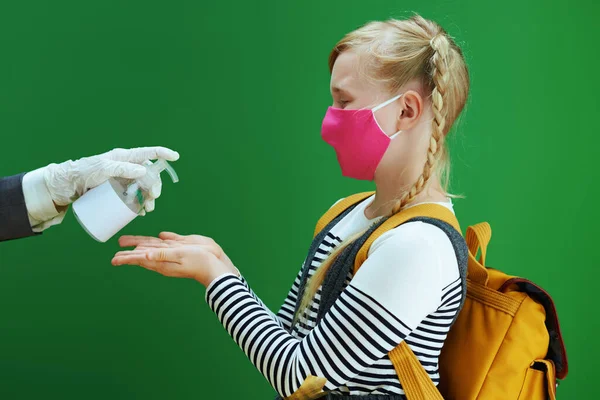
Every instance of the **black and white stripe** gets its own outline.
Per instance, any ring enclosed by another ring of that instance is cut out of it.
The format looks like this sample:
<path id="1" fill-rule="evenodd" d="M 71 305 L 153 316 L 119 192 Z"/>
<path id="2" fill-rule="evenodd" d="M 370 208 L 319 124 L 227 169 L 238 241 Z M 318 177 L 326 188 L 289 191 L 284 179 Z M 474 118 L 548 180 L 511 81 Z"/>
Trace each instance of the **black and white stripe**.
<path id="1" fill-rule="evenodd" d="M 283 304 L 277 313 L 277 315 L 283 322 L 290 332 L 294 312 L 297 300 L 299 287 L 302 274 L 302 268 L 297 275 L 290 291 Z M 317 249 L 313 258 L 310 262 L 308 277 L 312 276 L 322 262 L 331 252 L 338 245 L 342 242 L 342 239 L 328 231 L 326 236 Z M 294 328 L 293 336 L 304 337 L 316 323 L 316 319 L 321 293 L 320 288 L 314 297 L 313 302 L 310 306 L 309 321 L 301 320 Z M 348 284 L 352 276 L 350 273 L 345 283 Z M 312 325 L 307 325 L 308 322 Z"/>
<path id="2" fill-rule="evenodd" d="M 303 329 L 295 330 L 293 334 L 288 333 L 284 320 L 290 315 L 279 317 L 273 314 L 248 287 L 243 279 L 229 274 L 216 279 L 206 292 L 206 300 L 228 332 L 252 362 L 282 397 L 291 395 L 309 374 L 327 378 L 325 390 L 341 394 L 403 394 L 402 388 L 387 354 L 405 338 L 435 383 L 439 380 L 437 360 L 452 317 L 452 309 L 456 312 L 460 298 L 460 280 L 448 286 L 442 296 L 444 300 L 438 311 L 428 316 L 417 329 L 411 332 L 405 324 L 389 312 L 370 296 L 349 284 L 319 324 L 305 333 Z"/>

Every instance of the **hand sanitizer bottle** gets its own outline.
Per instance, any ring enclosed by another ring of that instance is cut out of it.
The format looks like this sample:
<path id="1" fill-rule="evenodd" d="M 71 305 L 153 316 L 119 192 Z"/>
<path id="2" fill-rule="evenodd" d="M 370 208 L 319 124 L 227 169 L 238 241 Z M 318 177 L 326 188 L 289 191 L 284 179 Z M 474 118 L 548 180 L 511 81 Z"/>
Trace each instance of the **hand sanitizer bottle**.
<path id="1" fill-rule="evenodd" d="M 160 178 L 160 173 L 165 169 L 174 183 L 178 182 L 178 177 L 174 169 L 162 158 L 153 163 L 144 166 L 148 169 L 144 176 L 132 181 L 112 178 L 100 185 L 88 191 L 73 203 L 73 211 L 76 218 L 83 228 L 91 237 L 100 242 L 105 242 L 113 236 L 130 222 L 137 217 L 144 207 L 144 203 L 148 196 L 148 191 Z"/>

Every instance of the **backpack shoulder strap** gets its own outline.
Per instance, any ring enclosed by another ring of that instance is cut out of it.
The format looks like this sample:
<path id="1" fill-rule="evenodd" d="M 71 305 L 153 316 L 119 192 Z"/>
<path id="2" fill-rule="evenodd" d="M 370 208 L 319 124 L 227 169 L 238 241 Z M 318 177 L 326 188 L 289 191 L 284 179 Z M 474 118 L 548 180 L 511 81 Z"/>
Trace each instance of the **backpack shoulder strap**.
<path id="1" fill-rule="evenodd" d="M 404 340 L 397 346 L 388 353 L 390 359 L 394 367 L 406 396 L 407 400 L 444 400 L 438 389 L 429 376 L 412 350 Z"/>
<path id="2" fill-rule="evenodd" d="M 347 197 L 341 200 L 330 208 L 318 221 L 316 225 L 314 237 L 334 219 L 348 208 L 354 205 L 367 198 L 375 193 L 373 190 L 369 192 L 363 192 L 354 194 Z"/>
<path id="3" fill-rule="evenodd" d="M 438 204 L 426 203 L 410 207 L 390 217 L 373 232 L 365 242 L 359 251 L 356 257 L 354 267 L 354 275 L 367 258 L 370 247 L 375 240 L 388 231 L 399 226 L 404 223 L 412 219 L 419 217 L 427 217 L 437 219 L 447 223 L 460 233 L 461 229 L 456 216 L 447 208 Z"/>

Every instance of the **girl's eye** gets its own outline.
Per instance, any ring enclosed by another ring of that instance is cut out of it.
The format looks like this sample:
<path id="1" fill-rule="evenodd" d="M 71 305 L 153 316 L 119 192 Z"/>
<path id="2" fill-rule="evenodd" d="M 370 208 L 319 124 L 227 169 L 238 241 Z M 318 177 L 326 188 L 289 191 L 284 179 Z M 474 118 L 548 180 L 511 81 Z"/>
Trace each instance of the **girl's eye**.
<path id="1" fill-rule="evenodd" d="M 340 100 L 340 104 L 342 107 L 342 108 L 349 103 L 350 103 L 350 101 L 344 100 Z"/>

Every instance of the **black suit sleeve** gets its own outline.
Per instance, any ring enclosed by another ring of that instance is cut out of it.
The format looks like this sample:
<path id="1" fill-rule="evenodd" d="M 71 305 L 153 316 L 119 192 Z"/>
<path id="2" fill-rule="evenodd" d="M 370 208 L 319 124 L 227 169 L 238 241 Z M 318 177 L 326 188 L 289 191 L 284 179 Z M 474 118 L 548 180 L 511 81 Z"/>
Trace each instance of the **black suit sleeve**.
<path id="1" fill-rule="evenodd" d="M 22 188 L 22 182 L 24 173 L 10 177 L 0 178 L 0 241 L 15 239 L 36 235 L 32 230 L 29 219 Z"/>

